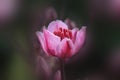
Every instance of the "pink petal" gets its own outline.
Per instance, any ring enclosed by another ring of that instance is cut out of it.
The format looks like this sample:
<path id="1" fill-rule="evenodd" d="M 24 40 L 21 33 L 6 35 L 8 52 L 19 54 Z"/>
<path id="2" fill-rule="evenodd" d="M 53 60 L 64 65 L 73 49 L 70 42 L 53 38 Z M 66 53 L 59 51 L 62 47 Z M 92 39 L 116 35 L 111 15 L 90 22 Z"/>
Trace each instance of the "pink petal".
<path id="1" fill-rule="evenodd" d="M 48 77 L 50 76 L 52 72 L 50 66 L 49 66 L 44 58 L 40 56 L 38 56 L 37 60 L 37 64 L 36 71 L 38 71 L 38 73 L 43 72 L 43 74 L 47 75 L 45 76 Z"/>
<path id="2" fill-rule="evenodd" d="M 57 56 L 62 58 L 66 58 L 71 57 L 72 54 L 73 56 L 74 50 L 74 46 L 71 40 L 67 38 L 64 38 L 60 43 L 58 47 L 58 52 Z"/>
<path id="3" fill-rule="evenodd" d="M 60 20 L 55 20 L 57 21 L 52 21 L 48 26 L 48 30 L 53 33 L 55 31 L 59 29 L 59 28 L 68 29 L 68 27 L 65 23 Z"/>
<path id="4" fill-rule="evenodd" d="M 72 29 L 76 27 L 76 23 L 68 18 L 64 21 L 68 26 L 70 30 L 71 29 Z"/>
<path id="5" fill-rule="evenodd" d="M 58 45 L 60 42 L 60 38 L 47 30 L 44 29 L 44 34 L 47 48 L 49 49 L 47 50 L 49 54 L 54 56 L 56 53 L 56 49 Z"/>
<path id="6" fill-rule="evenodd" d="M 61 80 L 61 71 L 59 70 L 55 73 L 54 78 L 54 80 Z"/>
<path id="7" fill-rule="evenodd" d="M 72 40 L 68 40 L 68 43 L 71 48 L 71 55 L 70 56 L 74 55 L 75 53 L 75 47 Z M 68 56 L 69 56 L 69 55 L 68 54 Z"/>
<path id="8" fill-rule="evenodd" d="M 52 20 L 57 18 L 57 13 L 53 7 L 48 7 L 50 8 L 47 8 L 45 12 L 45 16 L 47 20 Z"/>
<path id="9" fill-rule="evenodd" d="M 86 32 L 86 27 L 82 27 L 77 33 L 76 35 L 75 46 L 77 52 L 80 48 L 81 48 L 85 41 L 85 38 L 86 34 L 85 36 Z"/>
<path id="10" fill-rule="evenodd" d="M 75 42 L 76 38 L 77 31 L 80 29 L 77 28 L 75 28 L 71 30 L 72 34 L 72 36 L 73 44 Z"/>
<path id="11" fill-rule="evenodd" d="M 47 49 L 45 39 L 43 33 L 39 31 L 37 31 L 36 34 L 40 42 L 42 47 L 45 52 L 46 53 L 47 53 Z"/>

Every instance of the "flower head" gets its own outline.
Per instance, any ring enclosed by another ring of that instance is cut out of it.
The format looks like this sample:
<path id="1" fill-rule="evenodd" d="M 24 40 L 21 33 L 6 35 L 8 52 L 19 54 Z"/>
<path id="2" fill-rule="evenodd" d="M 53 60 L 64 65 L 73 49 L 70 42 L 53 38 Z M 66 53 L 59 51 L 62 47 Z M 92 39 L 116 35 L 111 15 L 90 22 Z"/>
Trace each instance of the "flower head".
<path id="1" fill-rule="evenodd" d="M 65 23 L 60 20 L 55 20 L 57 21 L 53 21 L 49 24 L 47 29 L 45 29 L 44 27 L 43 32 L 37 31 L 36 33 L 43 49 L 45 52 L 46 53 L 49 55 L 55 56 L 63 59 L 69 58 L 74 55 L 74 54 L 78 52 L 78 51 L 82 46 L 84 43 L 85 39 L 86 27 L 82 27 L 80 30 L 77 28 L 71 29 L 73 30 L 67 28 L 69 27 L 65 24 Z"/>

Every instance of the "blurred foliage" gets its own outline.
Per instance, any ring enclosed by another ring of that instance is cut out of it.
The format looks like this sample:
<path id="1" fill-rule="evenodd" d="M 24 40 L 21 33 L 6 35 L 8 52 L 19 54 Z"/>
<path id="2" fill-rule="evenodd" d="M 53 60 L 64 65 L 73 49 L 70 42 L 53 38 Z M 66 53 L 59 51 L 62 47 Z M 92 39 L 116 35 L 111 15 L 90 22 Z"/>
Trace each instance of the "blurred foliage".
<path id="1" fill-rule="evenodd" d="M 8 80 L 34 80 L 32 76 L 30 76 L 31 74 L 30 75 L 31 71 L 30 68 L 22 57 L 21 55 L 17 54 L 16 54 L 13 56 L 8 69 L 8 74 L 7 72 L 8 76 L 8 78 L 7 76 Z"/>
<path id="2" fill-rule="evenodd" d="M 4 79 L 11 80 L 36 80 L 32 78 L 35 76 L 33 75 L 32 74 L 32 69 L 29 64 L 28 62 L 31 61 L 31 64 L 33 64 L 34 60 L 33 56 L 31 57 L 32 54 L 31 49 L 32 51 L 31 46 L 33 46 L 31 41 L 31 37 L 30 37 L 32 33 L 30 32 L 33 26 L 31 26 L 31 18 L 30 14 L 33 9 L 38 6 L 38 8 L 42 8 L 44 6 L 53 6 L 57 11 L 59 16 L 58 19 L 60 19 L 61 11 L 63 11 L 64 12 L 63 19 L 68 18 L 69 18 L 76 21 L 77 22 L 79 26 L 78 27 L 81 25 L 86 25 L 88 30 L 92 35 L 93 41 L 91 46 L 91 50 L 89 52 L 90 56 L 84 61 L 82 63 L 78 61 L 78 63 L 75 63 L 71 65 L 66 66 L 66 72 L 68 75 L 66 76 L 72 76 L 69 78 L 73 79 L 76 77 L 82 76 L 82 77 L 89 73 L 99 70 L 103 69 L 104 67 L 103 65 L 105 61 L 105 58 L 110 54 L 109 51 L 116 46 L 119 46 L 120 44 L 120 25 L 119 21 L 113 22 L 105 17 L 106 16 L 99 16 L 98 14 L 98 17 L 94 19 L 91 19 L 88 8 L 89 8 L 88 4 L 88 0 L 41 0 L 25 0 L 27 1 L 23 1 L 23 3 L 18 15 L 13 22 L 10 23 L 4 27 L 0 28 L 0 64 L 1 62 L 0 71 L 0 80 L 6 80 Z M 34 66 L 36 66 L 35 65 L 31 65 Z"/>

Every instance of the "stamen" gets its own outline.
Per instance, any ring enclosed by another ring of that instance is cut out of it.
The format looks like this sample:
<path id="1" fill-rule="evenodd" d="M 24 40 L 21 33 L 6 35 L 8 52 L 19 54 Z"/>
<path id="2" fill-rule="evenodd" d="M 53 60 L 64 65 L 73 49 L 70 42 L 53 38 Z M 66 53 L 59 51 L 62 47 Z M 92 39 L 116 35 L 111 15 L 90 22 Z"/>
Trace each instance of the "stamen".
<path id="1" fill-rule="evenodd" d="M 61 39 L 61 40 L 65 38 L 66 36 L 66 38 L 70 38 L 71 40 L 72 36 L 72 32 L 70 30 L 66 29 L 59 28 L 59 30 L 55 31 L 54 30 L 54 34 L 60 37 Z"/>
<path id="2" fill-rule="evenodd" d="M 62 33 L 62 28 L 60 28 L 59 29 Z"/>

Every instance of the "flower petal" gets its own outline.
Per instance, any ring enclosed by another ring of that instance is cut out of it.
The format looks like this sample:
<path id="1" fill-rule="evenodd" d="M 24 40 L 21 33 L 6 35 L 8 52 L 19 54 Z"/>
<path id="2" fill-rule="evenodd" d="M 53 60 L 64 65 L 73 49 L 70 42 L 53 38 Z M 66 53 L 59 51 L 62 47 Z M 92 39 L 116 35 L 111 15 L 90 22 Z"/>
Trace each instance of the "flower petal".
<path id="1" fill-rule="evenodd" d="M 64 21 L 68 26 L 70 30 L 71 29 L 72 29 L 76 27 L 76 23 L 68 18 Z"/>
<path id="2" fill-rule="evenodd" d="M 54 78 L 54 80 L 61 80 L 61 71 L 59 70 L 55 73 Z"/>
<path id="3" fill-rule="evenodd" d="M 47 49 L 45 39 L 43 33 L 39 31 L 37 31 L 36 34 L 40 42 L 42 47 L 45 52 L 46 53 L 47 53 Z"/>
<path id="4" fill-rule="evenodd" d="M 50 76 L 52 71 L 51 70 L 50 66 L 48 65 L 46 60 L 44 60 L 46 59 L 40 56 L 38 56 L 37 60 L 37 64 L 36 69 L 37 67 L 36 71 L 37 71 L 39 75 L 40 72 L 44 72 L 42 73 L 45 74 L 48 78 Z"/>
<path id="5" fill-rule="evenodd" d="M 59 28 L 68 29 L 68 27 L 65 23 L 60 20 L 58 20 L 51 22 L 48 26 L 48 30 L 53 33 L 55 31 L 59 29 Z"/>
<path id="6" fill-rule="evenodd" d="M 74 52 L 74 46 L 71 40 L 67 38 L 64 38 L 60 43 L 58 47 L 58 54 L 56 56 L 63 58 L 66 58 L 71 57 Z"/>
<path id="7" fill-rule="evenodd" d="M 44 34 L 47 48 L 49 49 L 47 50 L 49 54 L 54 56 L 55 55 L 57 51 L 56 52 L 57 47 L 60 42 L 60 38 L 47 30 L 44 29 Z"/>
<path id="8" fill-rule="evenodd" d="M 79 29 L 77 28 L 75 28 L 71 30 L 72 34 L 72 38 L 73 44 L 75 42 L 77 31 L 79 31 Z"/>
<path id="9" fill-rule="evenodd" d="M 83 27 L 77 32 L 75 42 L 74 44 L 77 52 L 80 48 L 81 48 L 85 41 L 85 38 L 86 34 L 85 36 L 86 32 L 86 27 Z"/>

